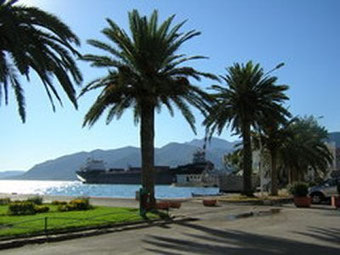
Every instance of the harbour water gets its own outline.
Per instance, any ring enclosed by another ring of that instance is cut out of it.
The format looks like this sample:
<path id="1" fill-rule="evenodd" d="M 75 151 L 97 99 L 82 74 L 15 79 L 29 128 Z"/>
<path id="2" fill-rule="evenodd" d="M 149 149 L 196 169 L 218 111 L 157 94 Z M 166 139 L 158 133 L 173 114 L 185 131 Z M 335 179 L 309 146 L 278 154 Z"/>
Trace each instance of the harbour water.
<path id="1" fill-rule="evenodd" d="M 120 185 L 84 184 L 78 181 L 39 181 L 17 180 L 0 180 L 0 193 L 19 194 L 28 194 L 51 195 L 74 196 L 108 197 L 117 198 L 135 198 L 135 192 L 140 189 L 140 185 Z M 219 192 L 218 188 L 190 187 L 176 187 L 169 185 L 158 185 L 156 188 L 156 198 L 190 198 L 192 193 L 206 194 L 215 194 Z"/>

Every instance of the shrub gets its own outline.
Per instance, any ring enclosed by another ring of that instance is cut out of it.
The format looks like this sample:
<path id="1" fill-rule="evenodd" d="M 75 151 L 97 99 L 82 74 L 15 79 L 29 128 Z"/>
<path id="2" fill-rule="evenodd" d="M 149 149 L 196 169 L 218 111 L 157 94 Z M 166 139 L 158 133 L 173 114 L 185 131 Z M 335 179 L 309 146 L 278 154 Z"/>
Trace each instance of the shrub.
<path id="1" fill-rule="evenodd" d="M 51 209 L 47 206 L 42 206 L 36 205 L 34 208 L 35 212 L 38 213 L 45 213 L 49 211 Z"/>
<path id="2" fill-rule="evenodd" d="M 34 196 L 27 199 L 28 202 L 31 202 L 37 205 L 42 205 L 43 201 L 43 197 L 41 196 Z"/>
<path id="3" fill-rule="evenodd" d="M 77 209 L 74 210 L 87 210 L 91 208 L 91 206 L 89 202 L 89 198 L 78 198 L 73 200 L 72 200 L 68 203 Z"/>
<path id="4" fill-rule="evenodd" d="M 92 207 L 89 202 L 89 199 L 87 198 L 78 198 L 72 200 L 67 204 L 59 204 L 58 209 L 58 211 L 69 211 L 84 210 L 88 210 L 92 208 Z"/>
<path id="5" fill-rule="evenodd" d="M 68 211 L 67 208 L 67 204 L 59 204 L 57 209 L 58 211 L 63 212 Z"/>
<path id="6" fill-rule="evenodd" d="M 303 197 L 307 196 L 308 192 L 308 185 L 306 183 L 300 182 L 296 182 L 298 183 L 294 183 L 289 189 L 290 193 L 296 197 Z"/>
<path id="7" fill-rule="evenodd" d="M 340 180 L 338 180 L 337 187 L 337 191 L 340 196 Z"/>
<path id="8" fill-rule="evenodd" d="M 0 205 L 7 205 L 11 202 L 10 198 L 0 198 Z"/>
<path id="9" fill-rule="evenodd" d="M 13 215 L 32 215 L 36 213 L 35 209 L 35 205 L 33 202 L 27 201 L 21 201 L 17 202 L 11 202 L 9 205 L 8 210 L 8 214 Z"/>
<path id="10" fill-rule="evenodd" d="M 64 205 L 68 203 L 66 201 L 62 201 L 54 200 L 56 201 L 52 201 L 52 205 Z"/>
<path id="11" fill-rule="evenodd" d="M 60 204 L 58 207 L 58 211 L 64 212 L 69 211 L 73 211 L 77 210 L 76 206 L 73 204 Z"/>

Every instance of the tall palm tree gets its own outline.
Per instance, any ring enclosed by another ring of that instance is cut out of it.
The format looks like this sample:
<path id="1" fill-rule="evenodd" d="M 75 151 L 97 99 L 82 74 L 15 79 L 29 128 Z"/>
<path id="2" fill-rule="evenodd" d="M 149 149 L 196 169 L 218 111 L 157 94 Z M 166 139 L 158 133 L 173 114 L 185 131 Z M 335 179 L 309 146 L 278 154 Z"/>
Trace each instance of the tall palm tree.
<path id="1" fill-rule="evenodd" d="M 56 78 L 72 103 L 77 107 L 75 92 L 71 78 L 78 84 L 81 82 L 82 78 L 81 74 L 77 67 L 72 55 L 79 56 L 78 52 L 74 48 L 72 44 L 79 46 L 79 40 L 69 27 L 53 15 L 34 7 L 27 7 L 20 5 L 14 5 L 18 0 L 0 0 L 0 99 L 4 96 L 6 104 L 8 101 L 8 90 L 10 86 L 14 90 L 18 106 L 19 113 L 23 122 L 25 121 L 25 108 L 24 91 L 18 75 L 25 76 L 28 81 L 32 70 L 36 72 L 42 83 L 52 104 L 53 110 L 55 110 L 55 106 L 53 100 L 53 95 L 61 103 L 57 90 L 53 85 L 52 78 Z"/>
<path id="2" fill-rule="evenodd" d="M 225 127 L 230 125 L 232 130 L 241 135 L 243 142 L 243 165 L 244 169 L 243 174 L 243 194 L 253 196 L 251 176 L 252 178 L 252 159 L 251 136 L 251 128 L 258 127 L 261 120 L 270 116 L 274 119 L 280 119 L 289 112 L 281 105 L 288 98 L 284 93 L 289 87 L 285 85 L 276 85 L 277 77 L 266 75 L 263 71 L 259 64 L 254 65 L 250 60 L 246 65 L 237 63 L 227 69 L 227 74 L 221 77 L 226 84 L 226 87 L 216 85 L 212 87 L 216 92 L 214 96 L 216 100 L 216 104 L 211 107 L 209 115 L 204 122 L 212 133 L 216 131 L 220 134 Z"/>
<path id="3" fill-rule="evenodd" d="M 115 23 L 111 20 L 107 19 L 109 26 L 101 32 L 109 39 L 109 43 L 93 40 L 88 40 L 88 44 L 105 51 L 106 55 L 94 55 L 90 54 L 83 56 L 83 59 L 90 62 L 92 66 L 109 68 L 108 74 L 91 82 L 83 89 L 82 94 L 90 90 L 101 88 L 101 92 L 93 105 L 85 116 L 84 125 L 92 126 L 104 112 L 108 110 L 106 122 L 110 123 L 114 117 L 120 118 L 127 108 L 133 108 L 135 122 L 141 121 L 140 130 L 142 162 L 142 186 L 150 193 L 151 207 L 155 205 L 154 190 L 154 126 L 155 110 L 160 111 L 163 104 L 169 110 L 170 114 L 174 115 L 174 107 L 179 109 L 195 133 L 195 119 L 189 106 L 194 106 L 203 112 L 207 106 L 210 97 L 198 87 L 192 84 L 189 77 L 199 81 L 202 77 L 217 78 L 210 74 L 200 72 L 190 67 L 181 65 L 189 60 L 203 58 L 199 56 L 187 57 L 183 54 L 178 53 L 180 46 L 188 40 L 200 34 L 194 30 L 184 33 L 178 32 L 185 22 L 171 26 L 174 16 L 167 19 L 162 24 L 158 25 L 158 14 L 155 10 L 150 17 L 141 16 L 134 10 L 129 13 L 130 36 Z"/>

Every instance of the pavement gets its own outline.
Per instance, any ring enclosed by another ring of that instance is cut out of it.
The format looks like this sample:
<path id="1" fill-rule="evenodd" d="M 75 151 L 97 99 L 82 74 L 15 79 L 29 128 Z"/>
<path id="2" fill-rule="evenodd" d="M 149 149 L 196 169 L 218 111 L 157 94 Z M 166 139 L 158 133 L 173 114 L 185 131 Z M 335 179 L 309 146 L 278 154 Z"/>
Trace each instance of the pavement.
<path id="1" fill-rule="evenodd" d="M 340 211 L 332 209 L 328 206 L 315 206 L 309 209 L 296 208 L 291 205 L 279 207 L 280 213 L 268 214 L 269 210 L 275 208 L 268 206 L 238 205 L 227 203 L 220 203 L 218 207 L 203 207 L 200 200 L 191 200 L 182 204 L 181 210 L 170 212 L 178 215 L 195 217 L 197 220 L 133 230 L 112 233 L 52 243 L 29 245 L 23 247 L 0 251 L 0 255 L 29 254 L 39 255 L 44 254 L 163 254 L 169 255 L 178 254 L 243 254 L 247 255 L 270 254 L 299 254 L 317 255 L 340 254 Z M 116 205 L 114 201 L 102 199 L 100 203 Z M 129 200 L 128 205 L 136 205 L 139 203 Z M 241 218 L 236 217 L 237 215 L 254 216 Z M 119 200 L 119 204 L 124 205 L 124 200 Z"/>

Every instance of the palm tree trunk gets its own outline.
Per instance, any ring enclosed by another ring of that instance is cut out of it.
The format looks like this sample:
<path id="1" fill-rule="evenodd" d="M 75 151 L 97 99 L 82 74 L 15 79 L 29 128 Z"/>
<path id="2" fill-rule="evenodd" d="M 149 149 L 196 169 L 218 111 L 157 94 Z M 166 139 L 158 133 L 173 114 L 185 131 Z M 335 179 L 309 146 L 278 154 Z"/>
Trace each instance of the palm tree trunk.
<path id="1" fill-rule="evenodd" d="M 288 184 L 292 184 L 292 172 L 290 167 L 288 169 L 287 167 L 287 172 L 288 174 L 287 173 L 288 177 Z"/>
<path id="2" fill-rule="evenodd" d="M 276 150 L 271 150 L 271 185 L 271 195 L 276 196 L 278 195 L 278 181 L 277 164 L 277 155 Z"/>
<path id="3" fill-rule="evenodd" d="M 292 173 L 291 171 L 292 175 L 292 183 L 294 183 L 298 181 L 298 172 L 296 168 L 297 167 L 295 167 L 291 169 Z"/>
<path id="4" fill-rule="evenodd" d="M 245 122 L 242 129 L 243 145 L 243 151 L 244 149 L 243 158 L 243 194 L 247 196 L 253 196 L 252 183 L 252 156 L 251 141 L 250 128 L 250 124 L 247 122 Z"/>
<path id="5" fill-rule="evenodd" d="M 155 208 L 155 194 L 154 187 L 155 183 L 154 164 L 154 106 L 146 104 L 141 106 L 141 127 L 140 131 L 141 143 L 141 150 L 142 168 L 141 177 L 142 187 L 145 188 L 150 195 L 150 208 Z"/>

